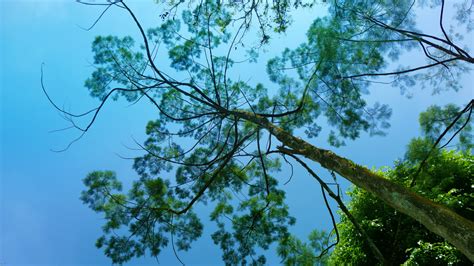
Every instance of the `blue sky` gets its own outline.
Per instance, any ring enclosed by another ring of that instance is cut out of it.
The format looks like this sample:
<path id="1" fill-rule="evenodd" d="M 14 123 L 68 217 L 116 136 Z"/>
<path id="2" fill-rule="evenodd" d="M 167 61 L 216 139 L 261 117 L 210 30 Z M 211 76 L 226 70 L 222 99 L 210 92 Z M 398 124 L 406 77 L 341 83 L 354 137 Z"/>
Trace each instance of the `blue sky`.
<path id="1" fill-rule="evenodd" d="M 147 121 L 154 117 L 146 102 L 129 107 L 121 100 L 107 106 L 89 133 L 65 152 L 57 153 L 50 150 L 63 148 L 80 133 L 73 131 L 49 132 L 69 125 L 48 102 L 40 88 L 40 66 L 44 62 L 45 84 L 52 98 L 60 105 L 69 110 L 78 112 L 92 107 L 97 101 L 89 97 L 82 83 L 92 71 L 90 46 L 94 36 L 102 34 L 137 35 L 136 29 L 126 15 L 119 10 L 111 10 L 92 31 L 85 31 L 80 27 L 88 27 L 100 13 L 100 9 L 81 5 L 70 1 L 18 1 L 8 0 L 0 2 L 1 101 L 0 206 L 0 265 L 109 265 L 110 261 L 93 245 L 100 232 L 103 219 L 83 205 L 79 199 L 83 178 L 92 170 L 115 170 L 121 179 L 129 182 L 138 176 L 131 170 L 131 162 L 120 158 L 117 154 L 128 156 L 138 155 L 126 147 L 134 147 L 133 138 L 144 141 L 144 128 Z M 398 89 L 386 86 L 372 87 L 369 101 L 378 100 L 393 107 L 392 126 L 387 136 L 370 138 L 366 135 L 335 151 L 368 167 L 391 165 L 395 159 L 401 157 L 409 140 L 418 135 L 417 115 L 431 104 L 459 103 L 463 104 L 473 97 L 472 74 L 465 74 L 463 78 L 464 89 L 432 96 L 430 90 L 415 90 L 412 100 L 400 95 Z M 323 206 L 319 188 L 305 173 L 298 171 L 292 181 L 285 188 L 292 213 L 299 220 L 294 232 L 303 238 L 313 228 L 330 230 L 330 219 Z M 207 231 L 188 254 L 181 254 L 182 260 L 189 264 L 220 265 L 220 251 L 213 244 Z M 295 19 L 294 30 L 274 40 L 275 45 L 268 48 L 270 52 L 261 59 L 275 55 L 285 47 L 294 47 L 303 40 L 306 29 L 314 15 L 314 11 L 299 14 Z M 159 20 L 157 6 L 147 1 L 140 1 L 132 6 L 145 25 L 150 25 Z M 238 70 L 240 75 L 257 80 L 265 75 L 265 68 L 260 64 Z M 178 262 L 169 248 L 160 257 L 161 265 L 174 265 Z M 130 265 L 144 265 L 156 263 L 154 257 L 131 261 Z M 431 25 L 426 16 L 420 16 L 422 25 L 436 33 L 435 25 Z M 326 147 L 324 140 L 314 140 L 315 144 Z M 210 210 L 197 208 L 204 216 Z M 464 41 L 473 44 L 472 35 Z"/>

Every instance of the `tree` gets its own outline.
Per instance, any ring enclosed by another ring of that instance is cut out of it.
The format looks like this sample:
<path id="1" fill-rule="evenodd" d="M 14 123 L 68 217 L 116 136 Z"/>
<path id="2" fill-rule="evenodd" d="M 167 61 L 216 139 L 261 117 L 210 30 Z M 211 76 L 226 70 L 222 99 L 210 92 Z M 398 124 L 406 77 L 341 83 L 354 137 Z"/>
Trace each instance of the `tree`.
<path id="1" fill-rule="evenodd" d="M 420 123 L 425 137 L 413 139 L 410 143 L 404 160 L 398 162 L 393 169 L 388 168 L 382 170 L 384 175 L 395 182 L 409 186 L 414 175 L 418 175 L 417 182 L 413 187 L 414 191 L 434 201 L 449 207 L 457 213 L 470 220 L 474 220 L 474 201 L 472 185 L 474 170 L 472 162 L 474 158 L 469 149 L 470 142 L 460 143 L 465 152 L 445 149 L 436 150 L 426 161 L 427 166 L 423 172 L 417 173 L 420 166 L 430 152 L 434 139 L 431 139 L 433 135 L 438 136 L 437 127 L 447 121 L 451 120 L 452 114 L 459 111 L 453 105 L 449 105 L 444 108 L 433 106 L 420 115 Z M 411 265 L 470 265 L 468 258 L 443 239 L 429 231 L 413 219 L 395 210 L 372 195 L 358 188 L 354 188 L 351 192 L 350 212 L 360 223 L 392 265 L 406 264 Z M 331 256 L 331 264 L 337 265 L 349 261 L 355 265 L 370 265 L 378 263 L 375 259 L 367 255 L 370 250 L 347 217 L 343 213 L 341 221 L 338 225 L 341 239 Z M 462 132 L 465 138 L 470 138 L 470 128 Z"/>
<path id="2" fill-rule="evenodd" d="M 363 97 L 370 82 L 361 78 L 380 75 L 395 76 L 398 84 L 411 84 L 422 77 L 411 77 L 403 75 L 425 69 L 442 69 L 441 76 L 451 74 L 452 81 L 471 62 L 469 54 L 450 41 L 449 37 L 435 39 L 440 45 L 428 40 L 433 36 L 402 29 L 412 22 L 411 2 L 407 1 L 348 1 L 334 4 L 328 17 L 315 20 L 308 32 L 308 41 L 294 51 L 286 50 L 281 57 L 271 60 L 267 66 L 269 76 L 278 88 L 271 91 L 263 85 L 232 80 L 230 73 L 237 61 L 231 59 L 234 50 L 243 44 L 245 35 L 256 21 L 262 40 L 248 51 L 249 60 L 254 61 L 260 47 L 271 40 L 267 30 L 284 31 L 287 27 L 291 1 L 227 3 L 209 0 L 190 2 L 184 9 L 180 20 L 176 15 L 184 3 L 171 1 L 162 16 L 164 23 L 146 32 L 135 15 L 124 1 L 84 4 L 105 6 L 104 14 L 110 7 L 121 8 L 129 14 L 142 38 L 143 48 L 135 48 L 133 38 L 108 36 L 96 38 L 93 44 L 95 70 L 85 84 L 92 96 L 100 100 L 98 107 L 80 115 L 69 113 L 58 107 L 83 134 L 89 130 L 107 101 L 122 96 L 132 103 L 146 98 L 157 111 L 157 119 L 147 124 L 148 140 L 141 147 L 147 154 L 135 160 L 134 167 L 140 177 L 128 193 L 121 193 L 121 184 L 112 172 L 93 172 L 84 180 L 87 187 L 80 198 L 94 210 L 103 212 L 107 220 L 103 236 L 96 242 L 115 263 L 122 263 L 147 251 L 156 256 L 169 243 L 184 251 L 202 234 L 202 224 L 192 209 L 196 203 L 214 202 L 215 207 L 210 219 L 218 224 L 218 230 L 211 236 L 223 251 L 223 260 L 228 264 L 264 264 L 265 256 L 255 257 L 257 248 L 268 249 L 271 243 L 289 237 L 287 227 L 295 222 L 284 201 L 285 193 L 278 186 L 278 180 L 272 176 L 288 158 L 299 164 L 321 184 L 322 190 L 338 202 L 342 210 L 347 210 L 340 199 L 301 157 L 319 164 L 330 171 L 347 179 L 357 186 L 372 193 L 399 211 L 416 219 L 430 230 L 444 238 L 473 260 L 474 224 L 448 208 L 433 202 L 403 186 L 328 150 L 321 149 L 295 135 L 295 130 L 305 127 L 308 139 L 317 136 L 321 128 L 316 118 L 323 113 L 332 127 L 328 140 L 334 146 L 344 145 L 344 139 L 356 139 L 362 131 L 382 135 L 389 126 L 390 107 L 378 103 L 369 108 Z M 427 58 L 436 62 L 419 67 L 384 73 L 387 55 L 394 56 L 414 44 L 429 45 L 448 59 L 442 60 L 425 51 Z M 179 73 L 186 73 L 186 78 L 174 76 L 163 71 L 160 58 L 156 59 L 156 51 L 161 44 L 167 48 L 172 67 Z M 362 228 L 358 226 L 376 257 L 383 262 L 381 253 Z M 89 115 L 93 117 L 83 128 L 71 119 Z M 128 228 L 129 233 L 122 236 L 112 233 L 119 228 Z M 289 74 L 282 71 L 288 65 L 297 73 Z M 461 115 L 472 112 L 472 100 Z M 310 6 L 315 3 L 304 4 L 295 0 L 294 5 Z M 237 198 L 238 193 L 246 194 L 245 198 Z M 180 29 L 183 22 L 188 29 Z"/>

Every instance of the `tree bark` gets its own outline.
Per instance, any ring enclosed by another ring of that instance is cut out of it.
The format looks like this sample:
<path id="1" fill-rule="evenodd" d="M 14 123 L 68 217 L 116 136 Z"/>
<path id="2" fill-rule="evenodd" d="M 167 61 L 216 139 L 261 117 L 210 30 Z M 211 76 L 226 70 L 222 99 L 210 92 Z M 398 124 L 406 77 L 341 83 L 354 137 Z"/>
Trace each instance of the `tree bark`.
<path id="1" fill-rule="evenodd" d="M 279 147 L 287 152 L 294 154 L 298 154 L 318 163 L 323 167 L 337 173 L 351 182 L 355 185 L 372 193 L 380 199 L 397 210 L 411 217 L 421 223 L 429 230 L 437 234 L 445 239 L 457 248 L 472 261 L 474 261 L 474 222 L 467 219 L 461 216 L 444 206 L 436 203 L 413 192 L 407 188 L 395 183 L 372 171 L 346 158 L 339 156 L 328 150 L 318 148 L 311 144 L 299 138 L 294 136 L 273 124 L 267 119 L 249 112 L 239 111 L 232 111 L 233 115 L 254 123 L 266 129 L 280 141 L 285 147 Z"/>

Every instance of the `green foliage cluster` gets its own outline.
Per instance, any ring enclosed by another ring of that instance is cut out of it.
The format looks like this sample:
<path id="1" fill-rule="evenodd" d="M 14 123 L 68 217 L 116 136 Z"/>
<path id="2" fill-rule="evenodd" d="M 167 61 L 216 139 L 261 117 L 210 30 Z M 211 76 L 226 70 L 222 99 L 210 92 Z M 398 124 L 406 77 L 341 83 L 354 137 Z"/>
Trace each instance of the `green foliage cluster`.
<path id="1" fill-rule="evenodd" d="M 426 139 L 433 142 L 441 135 L 444 130 L 450 126 L 450 125 L 459 114 L 462 109 L 453 104 L 448 104 L 447 106 L 441 107 L 435 105 L 430 107 L 424 112 L 420 113 L 419 121 L 422 132 Z M 458 149 L 465 150 L 473 149 L 474 145 L 472 133 L 472 123 L 468 120 L 468 116 L 465 115 L 460 117 L 457 123 L 456 122 L 450 130 L 450 132 L 453 136 L 457 131 L 458 141 L 456 145 Z M 419 150 L 414 148 L 408 150 L 413 151 Z M 412 160 L 416 160 L 416 156 L 413 156 Z"/>
<path id="2" fill-rule="evenodd" d="M 456 249 L 441 238 L 428 230 L 421 224 L 409 217 L 398 212 L 372 195 L 358 188 L 354 188 L 349 193 L 351 200 L 349 207 L 353 216 L 360 222 L 361 226 L 365 229 L 386 258 L 394 265 L 402 264 L 413 265 L 469 265 L 469 260 Z M 419 177 L 419 182 L 412 188 L 417 192 L 436 202 L 444 204 L 468 219 L 474 220 L 474 191 L 472 187 L 472 182 L 474 175 L 474 156 L 471 154 L 444 150 L 429 160 L 429 167 Z M 374 265 L 378 263 L 371 255 L 371 251 L 365 242 L 348 219 L 343 215 L 338 226 L 341 236 L 341 240 L 330 257 L 331 264 L 339 265 L 349 261 L 355 265 Z M 386 176 L 392 180 L 408 185 L 419 165 L 409 161 L 401 162 L 393 169 L 387 169 Z"/>
<path id="3" fill-rule="evenodd" d="M 128 194 L 120 193 L 122 185 L 117 179 L 114 173 L 109 171 L 101 172 L 97 171 L 91 173 L 84 179 L 84 183 L 89 189 L 81 193 L 81 200 L 95 211 L 103 213 L 107 222 L 102 227 L 104 235 L 97 240 L 96 244 L 97 248 L 104 248 L 105 255 L 111 258 L 113 263 L 121 264 L 135 257 L 143 256 L 147 252 L 153 256 L 157 256 L 164 247 L 168 246 L 171 237 L 177 238 L 174 243 L 179 250 L 189 250 L 191 242 L 197 239 L 202 233 L 203 226 L 195 213 L 191 211 L 178 216 L 164 210 L 168 208 L 181 208 L 186 203 L 174 197 L 169 189 L 169 182 L 161 179 L 142 179 L 134 183 Z M 121 236 L 116 232 L 123 232 L 125 229 L 128 233 Z"/>
<path id="4" fill-rule="evenodd" d="M 300 265 L 326 265 L 329 257 L 329 249 L 328 251 L 330 237 L 328 233 L 324 231 L 313 230 L 308 237 L 309 243 L 304 242 L 292 235 L 286 238 L 281 239 L 277 249 L 278 255 L 282 258 L 282 262 L 287 266 Z"/>
<path id="5" fill-rule="evenodd" d="M 465 142 L 468 137 L 460 137 L 459 145 L 460 151 L 443 149 L 437 149 L 429 155 L 424 167 L 420 171 L 420 163 L 427 157 L 431 150 L 434 142 L 433 138 L 440 134 L 439 129 L 444 122 L 452 120 L 452 115 L 460 110 L 451 104 L 443 108 L 432 106 L 426 111 L 420 114 L 420 122 L 424 138 L 414 138 L 408 146 L 404 160 L 398 162 L 393 169 L 385 168 L 383 174 L 389 179 L 406 186 L 411 184 L 412 180 L 416 175 L 416 182 L 412 189 L 419 194 L 448 207 L 464 217 L 474 221 L 474 157 L 470 150 L 472 142 Z M 349 208 L 352 214 L 366 231 L 386 258 L 394 265 L 402 264 L 411 265 L 470 265 L 469 260 L 454 247 L 413 219 L 398 212 L 369 193 L 355 187 L 348 193 L 351 197 Z M 368 246 L 345 215 L 341 214 L 341 222 L 338 226 L 341 236 L 341 240 L 330 257 L 330 263 L 336 265 L 350 261 L 355 265 L 373 265 L 377 263 Z M 469 136 L 471 131 L 470 127 L 463 131 L 463 136 Z"/>
<path id="6" fill-rule="evenodd" d="M 340 146 L 345 144 L 343 138 L 355 139 L 359 136 L 361 131 L 369 131 L 371 135 L 381 135 L 390 126 L 387 121 L 391 114 L 391 109 L 386 105 L 377 103 L 372 107 L 368 106 L 362 95 L 368 92 L 365 89 L 367 82 L 342 80 L 344 73 L 358 73 L 375 72 L 384 66 L 385 62 L 380 51 L 380 45 L 366 45 L 341 41 L 344 36 L 348 36 L 362 29 L 355 24 L 345 25 L 337 18 L 322 18 L 314 21 L 307 33 L 307 41 L 294 50 L 285 49 L 281 57 L 277 57 L 269 61 L 267 65 L 267 72 L 271 80 L 279 85 L 282 91 L 290 95 L 294 93 L 301 94 L 302 89 L 298 90 L 294 89 L 302 86 L 300 81 L 311 80 L 307 93 L 312 101 L 319 103 L 318 113 L 313 113 L 311 117 L 317 117 L 322 111 L 327 118 L 328 123 L 336 127 L 337 131 L 330 130 L 329 143 L 334 146 Z M 316 123 L 308 123 L 308 129 L 305 131 L 308 137 L 317 137 L 322 128 Z M 296 75 L 284 70 L 291 69 L 296 70 Z M 316 69 L 311 67 L 316 64 Z"/>

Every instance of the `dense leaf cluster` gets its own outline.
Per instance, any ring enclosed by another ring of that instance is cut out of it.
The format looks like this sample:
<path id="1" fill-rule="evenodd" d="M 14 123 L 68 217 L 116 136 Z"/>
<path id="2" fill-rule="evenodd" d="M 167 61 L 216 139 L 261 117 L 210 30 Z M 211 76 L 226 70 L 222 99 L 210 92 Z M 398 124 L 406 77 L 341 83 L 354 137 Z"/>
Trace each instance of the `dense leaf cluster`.
<path id="1" fill-rule="evenodd" d="M 398 162 L 393 169 L 388 168 L 384 169 L 384 174 L 393 181 L 409 186 L 415 176 L 417 181 L 412 189 L 418 193 L 436 202 L 444 205 L 466 218 L 474 221 L 474 190 L 472 183 L 474 176 L 474 157 L 470 150 L 472 142 L 464 142 L 466 138 L 460 137 L 459 145 L 462 151 L 439 149 L 430 153 L 434 141 L 431 136 L 438 136 L 440 123 L 451 120 L 452 115 L 459 112 L 459 108 L 449 105 L 444 108 L 433 106 L 426 111 L 420 114 L 420 122 L 424 138 L 415 138 L 410 143 L 404 160 Z M 354 187 L 350 192 L 351 200 L 349 205 L 352 215 L 358 219 L 384 255 L 394 265 L 402 264 L 411 265 L 470 265 L 469 260 L 454 247 L 413 219 L 393 209 L 369 193 Z M 370 256 L 370 249 L 344 214 L 338 227 L 341 233 L 341 241 L 331 256 L 330 261 L 336 265 L 345 262 L 350 261 L 357 265 L 377 264 L 376 260 Z M 471 133 L 471 129 L 467 128 L 462 134 L 468 137 Z M 426 159 L 426 163 L 423 167 L 419 164 Z"/>
<path id="2" fill-rule="evenodd" d="M 451 245 L 411 218 L 394 210 L 370 194 L 355 187 L 349 194 L 351 199 L 349 206 L 352 214 L 358 219 L 377 245 L 383 254 L 395 265 L 406 263 L 408 265 L 469 265 L 469 260 Z M 420 176 L 419 183 L 413 189 L 419 193 L 435 201 L 450 207 L 458 213 L 469 219 L 474 219 L 474 192 L 471 186 L 474 175 L 474 157 L 470 154 L 451 151 L 443 151 L 430 159 L 428 168 Z M 355 265 L 377 264 L 376 260 L 370 255 L 370 250 L 348 219 L 342 215 L 341 222 L 338 226 L 342 239 L 331 256 L 331 263 L 337 265 L 344 262 L 350 261 Z M 419 165 L 408 161 L 399 163 L 394 169 L 389 169 L 385 174 L 394 181 L 409 184 L 408 178 L 413 176 Z"/>

